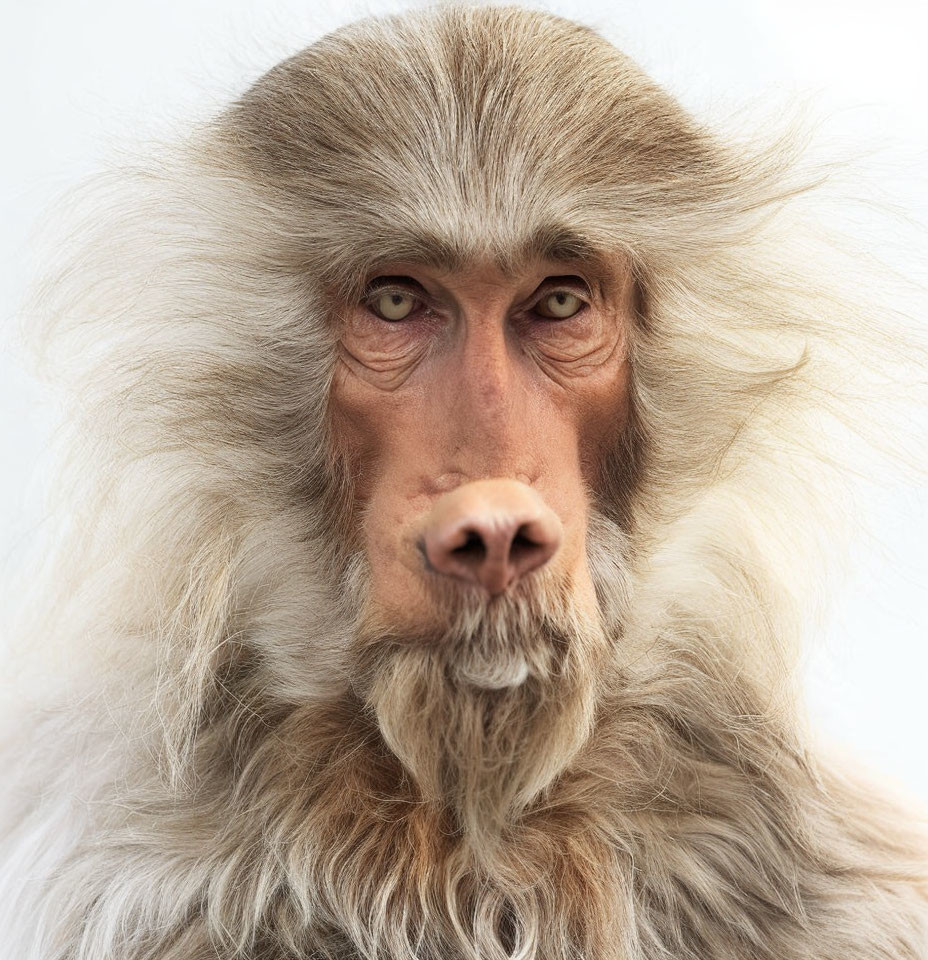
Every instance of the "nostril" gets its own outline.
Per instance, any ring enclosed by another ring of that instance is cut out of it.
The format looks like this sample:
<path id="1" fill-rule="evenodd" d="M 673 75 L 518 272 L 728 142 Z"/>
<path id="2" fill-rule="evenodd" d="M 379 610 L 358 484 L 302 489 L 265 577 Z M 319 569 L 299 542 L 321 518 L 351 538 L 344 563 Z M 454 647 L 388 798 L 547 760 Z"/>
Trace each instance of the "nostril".
<path id="1" fill-rule="evenodd" d="M 464 543 L 454 548 L 451 553 L 461 559 L 470 560 L 477 562 L 483 561 L 487 554 L 487 547 L 483 538 L 479 532 L 475 530 L 467 530 L 465 533 L 465 539 Z"/>
<path id="2" fill-rule="evenodd" d="M 541 549 L 541 545 L 534 540 L 530 535 L 527 524 L 523 524 L 518 529 L 510 545 L 510 554 L 514 560 L 520 559 Z"/>

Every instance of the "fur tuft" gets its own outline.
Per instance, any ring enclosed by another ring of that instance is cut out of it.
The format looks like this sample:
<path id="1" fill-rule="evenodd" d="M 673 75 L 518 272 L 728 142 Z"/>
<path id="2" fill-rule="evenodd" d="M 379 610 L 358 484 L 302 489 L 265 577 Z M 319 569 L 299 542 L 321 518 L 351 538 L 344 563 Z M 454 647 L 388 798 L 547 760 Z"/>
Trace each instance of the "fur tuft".
<path id="1" fill-rule="evenodd" d="M 857 296 L 850 262 L 815 235 L 815 190 L 827 175 L 803 169 L 800 137 L 751 148 L 701 126 L 617 50 L 582 25 L 509 7 L 447 5 L 342 28 L 271 71 L 205 130 L 143 165 L 96 181 L 73 200 L 74 238 L 37 296 L 35 314 L 47 369 L 69 391 L 78 439 L 62 475 L 70 516 L 58 536 L 58 560 L 23 643 L 65 673 L 69 692 L 40 707 L 3 749 L 10 787 L 0 833 L 0 952 L 14 960 L 458 960 L 914 960 L 928 958 L 928 848 L 914 819 L 809 752 L 796 689 L 796 658 L 845 508 L 842 479 L 896 400 L 886 383 L 909 373 L 893 313 Z M 632 336 L 632 413 L 604 467 L 587 545 L 602 618 L 589 624 L 553 588 L 501 609 L 492 623 L 458 607 L 444 647 L 386 632 L 365 613 L 367 573 L 352 510 L 354 488 L 327 416 L 339 312 L 375 263 L 402 257 L 456 265 L 485 257 L 504 265 L 540 251 L 629 260 L 639 283 L 639 318 Z"/>

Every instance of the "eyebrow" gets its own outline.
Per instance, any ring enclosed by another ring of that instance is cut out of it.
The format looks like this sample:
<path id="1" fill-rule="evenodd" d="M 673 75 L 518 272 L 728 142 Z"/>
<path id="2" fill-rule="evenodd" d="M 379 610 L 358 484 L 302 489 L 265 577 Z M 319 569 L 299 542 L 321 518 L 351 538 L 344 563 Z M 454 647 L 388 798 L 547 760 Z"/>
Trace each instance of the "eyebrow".
<path id="1" fill-rule="evenodd" d="M 378 265 L 401 262 L 412 263 L 445 272 L 458 272 L 479 259 L 489 259 L 503 274 L 514 274 L 526 265 L 540 259 L 567 264 L 581 262 L 590 266 L 599 277 L 607 272 L 608 253 L 581 232 L 558 220 L 538 226 L 515 242 L 505 245 L 501 242 L 481 244 L 481 238 L 456 237 L 413 228 L 401 230 L 388 240 L 382 239 L 378 246 L 378 257 L 373 261 L 363 254 L 369 252 L 358 249 L 353 271 L 354 277 L 351 297 L 361 295 L 366 286 L 366 279 L 377 272 Z"/>
<path id="2" fill-rule="evenodd" d="M 473 243 L 466 240 L 459 242 L 449 238 L 438 238 L 431 234 L 413 233 L 407 236 L 410 257 L 404 258 L 429 267 L 451 271 L 458 270 L 481 255 L 487 256 L 504 272 L 513 272 L 528 262 L 543 259 L 559 262 L 593 261 L 602 259 L 604 253 L 587 237 L 575 230 L 556 222 L 538 227 L 516 243 L 505 247 L 501 245 L 480 252 Z"/>
<path id="3" fill-rule="evenodd" d="M 600 260 L 603 254 L 590 239 L 579 232 L 558 223 L 553 223 L 538 228 L 527 238 L 516 252 L 517 257 L 522 260 L 543 259 L 563 262 Z"/>

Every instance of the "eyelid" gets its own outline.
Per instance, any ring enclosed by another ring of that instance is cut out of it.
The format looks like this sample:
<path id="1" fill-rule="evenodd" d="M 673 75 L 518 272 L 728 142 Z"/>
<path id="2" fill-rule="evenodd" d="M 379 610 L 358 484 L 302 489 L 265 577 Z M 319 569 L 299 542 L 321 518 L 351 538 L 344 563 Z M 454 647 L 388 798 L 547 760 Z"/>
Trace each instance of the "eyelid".
<path id="1" fill-rule="evenodd" d="M 424 287 L 412 278 L 403 276 L 380 276 L 374 278 L 366 284 L 362 300 L 366 301 L 386 292 L 395 292 L 414 297 L 423 301 L 428 295 Z"/>
<path id="2" fill-rule="evenodd" d="M 571 276 L 556 276 L 547 278 L 541 283 L 536 291 L 539 299 L 554 292 L 563 291 L 573 294 L 587 303 L 591 302 L 594 295 L 590 286 L 582 277 L 570 275 Z"/>

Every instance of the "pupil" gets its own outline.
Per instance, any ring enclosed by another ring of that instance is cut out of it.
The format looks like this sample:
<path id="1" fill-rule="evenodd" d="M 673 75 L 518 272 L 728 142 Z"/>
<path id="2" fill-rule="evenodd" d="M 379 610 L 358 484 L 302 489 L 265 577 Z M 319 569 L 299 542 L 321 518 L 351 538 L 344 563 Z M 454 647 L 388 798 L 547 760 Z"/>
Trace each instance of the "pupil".
<path id="1" fill-rule="evenodd" d="M 392 302 L 395 306 L 399 306 L 405 298 L 401 295 L 397 294 L 393 294 L 391 297 Z"/>
<path id="2" fill-rule="evenodd" d="M 555 293 L 555 297 L 558 303 L 558 304 L 562 305 L 566 302 L 567 294 L 562 292 L 560 292 L 556 294 Z"/>

